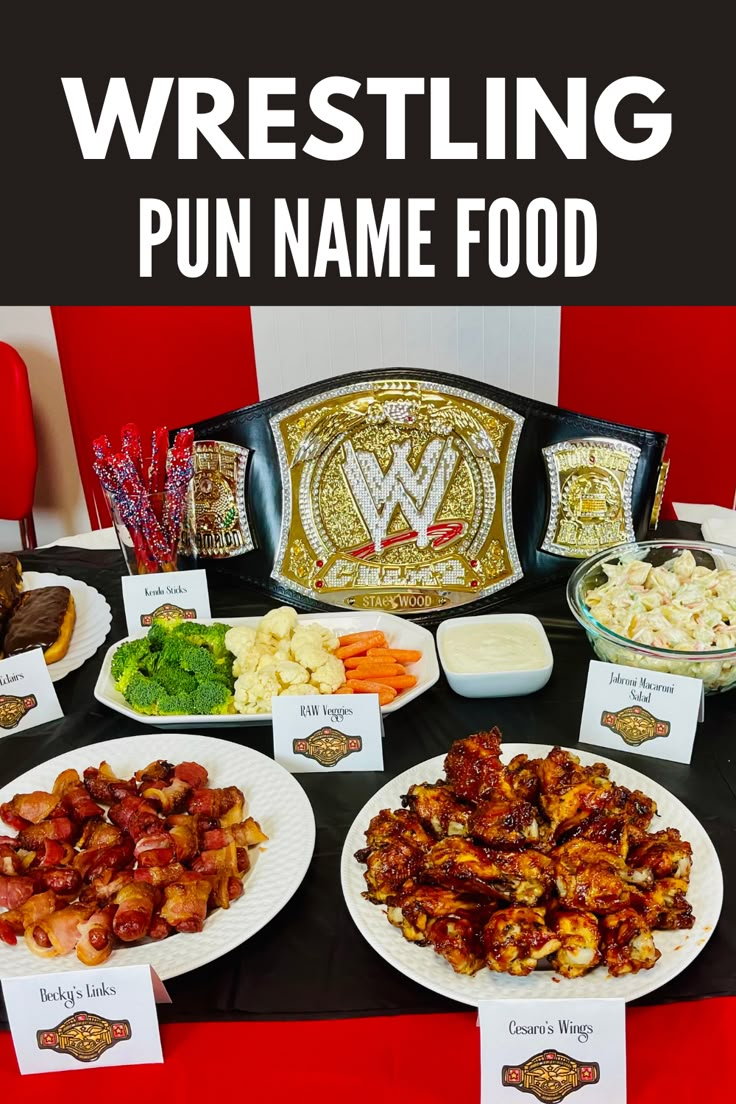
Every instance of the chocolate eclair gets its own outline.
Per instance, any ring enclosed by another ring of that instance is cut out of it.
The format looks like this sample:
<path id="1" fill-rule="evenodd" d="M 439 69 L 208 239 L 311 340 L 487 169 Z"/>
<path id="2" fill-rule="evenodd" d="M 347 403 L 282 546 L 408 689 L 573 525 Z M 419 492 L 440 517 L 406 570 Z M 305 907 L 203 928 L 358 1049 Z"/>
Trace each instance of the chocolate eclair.
<path id="1" fill-rule="evenodd" d="M 67 587 L 53 586 L 23 592 L 7 624 L 3 644 L 4 655 L 8 657 L 26 652 L 36 647 L 42 647 L 46 664 L 52 664 L 63 657 L 68 649 L 75 623 L 75 608 L 73 596 Z"/>

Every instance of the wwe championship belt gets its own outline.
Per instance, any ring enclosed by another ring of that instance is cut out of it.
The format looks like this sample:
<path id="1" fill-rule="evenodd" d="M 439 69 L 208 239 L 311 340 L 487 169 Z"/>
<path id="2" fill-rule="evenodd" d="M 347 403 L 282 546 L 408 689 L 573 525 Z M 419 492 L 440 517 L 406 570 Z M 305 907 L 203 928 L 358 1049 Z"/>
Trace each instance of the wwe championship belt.
<path id="1" fill-rule="evenodd" d="M 305 608 L 377 609 L 430 619 L 461 605 L 477 613 L 506 596 L 567 575 L 577 559 L 645 534 L 653 506 L 666 436 L 581 416 L 474 381 L 413 369 L 386 369 L 328 380 L 195 426 L 195 480 L 189 525 L 202 563 L 268 590 L 276 599 Z"/>

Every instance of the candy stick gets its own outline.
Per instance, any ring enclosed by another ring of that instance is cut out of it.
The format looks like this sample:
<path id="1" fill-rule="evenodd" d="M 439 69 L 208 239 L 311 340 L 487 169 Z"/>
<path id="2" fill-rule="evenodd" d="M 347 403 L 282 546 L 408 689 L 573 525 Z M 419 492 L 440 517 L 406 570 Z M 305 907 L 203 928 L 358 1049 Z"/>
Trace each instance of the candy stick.
<path id="1" fill-rule="evenodd" d="M 122 452 L 128 456 L 133 464 L 142 482 L 144 481 L 142 448 L 140 434 L 136 423 L 128 423 L 121 428 L 121 446 Z"/>
<path id="2" fill-rule="evenodd" d="M 164 528 L 169 541 L 172 556 L 175 554 L 181 532 L 186 491 L 193 474 L 193 430 L 187 429 L 178 432 L 169 454 L 168 469 L 164 500 Z"/>
<path id="3" fill-rule="evenodd" d="M 168 447 L 168 429 L 164 427 L 159 427 L 153 430 L 151 460 L 148 475 L 148 490 L 154 494 L 161 493 L 164 489 L 166 474 L 166 466 Z"/>

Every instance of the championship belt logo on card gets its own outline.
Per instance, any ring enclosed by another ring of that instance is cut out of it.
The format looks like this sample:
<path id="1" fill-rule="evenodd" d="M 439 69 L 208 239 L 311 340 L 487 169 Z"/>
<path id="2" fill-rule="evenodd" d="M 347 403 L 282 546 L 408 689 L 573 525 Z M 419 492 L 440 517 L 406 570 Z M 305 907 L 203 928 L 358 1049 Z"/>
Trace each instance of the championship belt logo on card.
<path id="1" fill-rule="evenodd" d="M 503 1087 L 517 1087 L 521 1092 L 529 1093 L 544 1104 L 557 1104 L 570 1094 L 585 1086 L 597 1083 L 600 1078 L 599 1064 L 594 1062 L 582 1063 L 560 1052 L 550 1050 L 536 1055 L 517 1066 L 503 1065 L 501 1079 Z"/>
<path id="2" fill-rule="evenodd" d="M 305 739 L 294 739 L 292 745 L 294 754 L 300 754 L 312 759 L 326 767 L 332 767 L 352 753 L 362 751 L 362 738 L 358 736 L 348 736 L 333 727 L 326 726 L 317 730 Z"/>
<path id="3" fill-rule="evenodd" d="M 638 746 L 657 737 L 668 737 L 672 725 L 667 721 L 659 720 L 646 710 L 639 706 L 628 706 L 616 712 L 604 711 L 601 718 L 601 725 L 612 730 L 622 737 L 625 742 L 632 746 Z"/>
<path id="4" fill-rule="evenodd" d="M 632 499 L 634 475 L 641 450 L 636 446 L 620 440 L 590 437 L 567 440 L 542 449 L 548 471 L 550 502 L 549 520 L 541 548 L 545 551 L 570 558 L 585 558 L 607 547 L 635 540 L 632 516 Z"/>
<path id="5" fill-rule="evenodd" d="M 29 695 L 21 696 L 0 694 L 0 728 L 10 730 L 16 727 L 27 713 L 38 705 L 35 695 Z"/>
<path id="6" fill-rule="evenodd" d="M 194 442 L 193 510 L 194 518 L 187 519 L 199 555 L 206 558 L 219 559 L 238 555 L 252 550 L 254 546 L 246 512 L 245 489 L 248 460 L 251 450 L 235 444 L 213 440 L 203 440 Z"/>
<path id="7" fill-rule="evenodd" d="M 511 488 L 514 460 L 523 417 L 494 402 L 449 385 L 397 379 L 354 384 L 299 403 L 270 419 L 280 460 L 283 495 L 283 519 L 273 578 L 311 598 L 354 609 L 378 609 L 401 613 L 456 606 L 488 595 L 523 576 L 514 541 L 511 512 Z"/>
<path id="8" fill-rule="evenodd" d="M 152 625 L 154 620 L 174 621 L 179 620 L 196 620 L 196 609 L 185 609 L 170 603 L 165 603 L 150 613 L 141 615 L 140 620 L 140 624 L 145 627 Z"/>
<path id="9" fill-rule="evenodd" d="M 37 1049 L 48 1049 L 67 1054 L 82 1062 L 94 1062 L 107 1050 L 116 1044 L 131 1038 L 132 1033 L 129 1020 L 111 1021 L 98 1015 L 86 1012 L 80 1012 L 69 1016 L 54 1029 L 36 1031 Z"/>

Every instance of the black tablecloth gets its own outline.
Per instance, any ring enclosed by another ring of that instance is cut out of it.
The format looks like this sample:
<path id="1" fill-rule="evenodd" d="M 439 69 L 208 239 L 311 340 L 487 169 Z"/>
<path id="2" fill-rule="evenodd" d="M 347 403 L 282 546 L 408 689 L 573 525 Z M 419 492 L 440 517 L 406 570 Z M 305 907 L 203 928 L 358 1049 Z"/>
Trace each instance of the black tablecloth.
<path id="1" fill-rule="evenodd" d="M 317 827 L 316 851 L 303 884 L 285 908 L 259 933 L 215 962 L 166 983 L 174 1004 L 160 1007 L 161 1020 L 278 1019 L 441 1011 L 462 1007 L 403 977 L 374 952 L 352 922 L 340 893 L 339 861 L 344 838 L 357 812 L 379 787 L 412 765 L 445 752 L 454 739 L 497 724 L 510 742 L 576 744 L 591 647 L 569 612 L 560 585 L 536 595 L 510 601 L 502 609 L 535 613 L 545 624 L 556 662 L 550 683 L 536 695 L 503 700 L 470 700 L 453 695 L 443 678 L 429 691 L 385 720 L 385 772 L 295 775 L 313 805 Z M 708 831 L 720 858 L 726 884 L 722 920 L 701 954 L 683 973 L 645 999 L 643 1004 L 736 993 L 736 691 L 707 699 L 705 721 L 699 727 L 691 766 L 609 751 L 604 754 L 655 779 L 687 805 Z M 93 690 L 106 647 L 126 634 L 121 598 L 119 553 L 60 547 L 23 554 L 23 564 L 28 570 L 55 571 L 89 582 L 107 597 L 114 615 L 110 635 L 95 657 L 55 685 L 65 714 L 64 719 L 0 740 L 0 785 L 5 785 L 26 770 L 69 749 L 124 736 L 156 731 L 111 711 L 94 701 Z M 211 610 L 216 617 L 258 614 L 269 608 L 267 599 L 210 574 Z M 272 754 L 272 731 L 266 726 L 192 729 Z M 680 536 L 699 536 L 693 526 L 669 527 Z"/>

